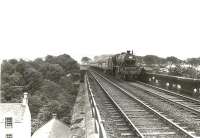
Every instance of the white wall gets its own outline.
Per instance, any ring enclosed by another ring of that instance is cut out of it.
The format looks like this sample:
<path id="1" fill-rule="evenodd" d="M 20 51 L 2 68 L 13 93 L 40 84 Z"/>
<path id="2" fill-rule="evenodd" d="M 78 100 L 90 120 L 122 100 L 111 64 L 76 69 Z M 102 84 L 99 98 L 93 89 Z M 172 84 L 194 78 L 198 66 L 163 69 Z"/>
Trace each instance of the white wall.
<path id="1" fill-rule="evenodd" d="M 29 108 L 26 108 L 23 118 L 24 119 L 20 122 L 15 122 L 15 120 L 14 115 L 9 114 L 8 116 L 8 114 L 3 117 L 0 117 L 0 138 L 5 138 L 5 135 L 8 134 L 13 134 L 13 138 L 31 138 L 31 117 L 30 113 Z M 5 117 L 13 117 L 13 122 L 14 120 L 13 127 L 14 128 L 5 128 Z"/>

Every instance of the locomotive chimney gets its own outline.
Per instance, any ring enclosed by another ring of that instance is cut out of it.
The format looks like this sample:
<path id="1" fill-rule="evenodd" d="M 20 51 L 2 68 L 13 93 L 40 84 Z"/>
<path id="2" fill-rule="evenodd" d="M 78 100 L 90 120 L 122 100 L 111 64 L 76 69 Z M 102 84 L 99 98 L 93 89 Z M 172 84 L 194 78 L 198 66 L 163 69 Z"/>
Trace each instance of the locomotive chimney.
<path id="1" fill-rule="evenodd" d="M 130 54 L 130 50 L 127 50 L 127 53 Z"/>
<path id="2" fill-rule="evenodd" d="M 132 49 L 132 53 L 133 55 L 133 51 Z"/>

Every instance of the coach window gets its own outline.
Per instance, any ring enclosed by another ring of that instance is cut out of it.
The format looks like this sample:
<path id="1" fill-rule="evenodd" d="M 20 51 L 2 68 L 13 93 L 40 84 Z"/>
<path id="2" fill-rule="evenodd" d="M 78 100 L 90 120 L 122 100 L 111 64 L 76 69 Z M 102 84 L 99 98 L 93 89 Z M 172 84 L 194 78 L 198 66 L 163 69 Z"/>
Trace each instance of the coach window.
<path id="1" fill-rule="evenodd" d="M 12 128 L 13 126 L 13 121 L 12 117 L 6 117 L 5 120 L 5 128 Z"/>
<path id="2" fill-rule="evenodd" d="M 13 135 L 11 134 L 6 134 L 6 138 L 13 138 Z"/>

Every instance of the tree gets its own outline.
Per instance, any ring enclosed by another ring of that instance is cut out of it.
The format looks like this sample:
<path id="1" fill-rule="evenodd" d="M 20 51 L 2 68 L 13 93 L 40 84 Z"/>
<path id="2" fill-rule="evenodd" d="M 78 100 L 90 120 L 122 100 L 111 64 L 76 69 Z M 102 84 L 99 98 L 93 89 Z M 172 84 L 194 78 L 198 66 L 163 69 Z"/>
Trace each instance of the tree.
<path id="1" fill-rule="evenodd" d="M 57 97 L 59 93 L 63 93 L 64 91 L 64 89 L 58 84 L 52 81 L 48 80 L 44 80 L 40 89 L 41 95 L 42 95 L 49 99 L 57 99 Z"/>
<path id="2" fill-rule="evenodd" d="M 187 63 L 193 66 L 193 70 L 192 67 L 189 72 L 190 72 L 191 76 L 195 78 L 199 78 L 200 74 L 197 67 L 200 65 L 200 58 L 188 58 L 186 61 Z"/>
<path id="3" fill-rule="evenodd" d="M 8 61 L 9 63 L 14 65 L 15 64 L 19 62 L 15 59 L 11 59 Z"/>
<path id="4" fill-rule="evenodd" d="M 43 102 L 45 101 L 41 100 L 41 97 L 37 95 L 34 95 L 30 97 L 29 100 L 29 105 L 31 113 L 31 115 L 33 118 L 37 117 L 37 113 L 38 114 L 41 107 L 42 107 L 44 103 Z M 36 92 L 39 93 L 41 92 Z"/>
<path id="5" fill-rule="evenodd" d="M 15 86 L 23 86 L 25 83 L 25 81 L 22 75 L 18 72 L 14 72 L 13 74 L 9 76 L 9 80 L 8 81 L 10 85 Z"/>
<path id="6" fill-rule="evenodd" d="M 10 75 L 11 74 L 15 71 L 15 69 L 13 65 L 6 60 L 3 60 L 2 66 L 1 67 L 1 71 L 4 73 L 6 73 Z"/>
<path id="7" fill-rule="evenodd" d="M 31 66 L 34 66 L 32 67 L 38 70 L 42 69 L 40 68 L 45 64 L 45 60 L 44 62 L 42 58 L 37 58 L 32 62 L 30 62 Z"/>
<path id="8" fill-rule="evenodd" d="M 143 62 L 144 60 L 145 64 L 150 65 L 156 64 L 160 64 L 160 62 L 161 58 L 157 56 L 153 55 L 147 55 L 143 57 Z"/>
<path id="9" fill-rule="evenodd" d="M 186 61 L 187 63 L 191 65 L 196 67 L 196 66 L 200 65 L 200 58 L 188 58 Z"/>
<path id="10" fill-rule="evenodd" d="M 178 76 L 183 76 L 183 69 L 180 65 L 176 65 L 174 68 L 170 68 L 169 71 L 169 75 Z"/>
<path id="11" fill-rule="evenodd" d="M 72 58 L 68 55 L 66 54 L 62 54 L 64 55 L 54 56 L 49 55 L 45 58 L 45 62 L 47 62 L 53 64 L 58 64 L 64 69 L 65 73 L 73 72 L 77 72 L 75 73 L 79 72 L 79 64 Z"/>
<path id="12" fill-rule="evenodd" d="M 179 64 L 183 61 L 173 56 L 169 56 L 171 57 L 168 57 L 167 56 L 166 61 L 170 63 L 170 65 L 172 65 L 175 64 L 173 65 Z"/>
<path id="13" fill-rule="evenodd" d="M 74 85 L 74 78 L 75 74 L 79 74 L 79 64 L 72 58 L 66 54 L 56 56 L 47 56 L 45 60 L 38 58 L 33 61 L 26 61 L 22 59 L 18 60 L 14 59 L 8 60 L 4 60 L 2 64 L 2 76 L 1 74 L 2 81 L 1 90 L 2 94 L 1 98 L 2 102 L 8 102 L 21 103 L 22 97 L 24 92 L 29 92 L 29 105 L 32 116 L 32 133 L 43 124 L 47 121 L 52 118 L 52 113 L 57 113 L 60 120 L 62 120 L 66 123 L 70 123 L 71 113 L 76 97 L 78 90 Z"/>
<path id="14" fill-rule="evenodd" d="M 24 74 L 25 86 L 25 90 L 32 93 L 33 92 L 39 89 L 42 84 L 43 78 L 41 73 L 35 69 L 30 67 L 31 68 L 25 68 Z"/>
<path id="15" fill-rule="evenodd" d="M 88 57 L 83 57 L 81 60 L 81 61 L 83 64 L 87 64 L 92 60 Z"/>
<path id="16" fill-rule="evenodd" d="M 58 64 L 53 64 L 47 63 L 42 66 L 40 71 L 41 71 L 45 79 L 52 80 L 50 81 L 58 82 L 61 77 L 64 76 L 65 73 L 62 67 Z"/>
<path id="17" fill-rule="evenodd" d="M 20 61 L 16 64 L 15 69 L 16 71 L 23 75 L 24 75 L 25 70 L 30 67 L 32 67 L 28 65 L 30 64 L 22 59 L 20 59 Z"/>

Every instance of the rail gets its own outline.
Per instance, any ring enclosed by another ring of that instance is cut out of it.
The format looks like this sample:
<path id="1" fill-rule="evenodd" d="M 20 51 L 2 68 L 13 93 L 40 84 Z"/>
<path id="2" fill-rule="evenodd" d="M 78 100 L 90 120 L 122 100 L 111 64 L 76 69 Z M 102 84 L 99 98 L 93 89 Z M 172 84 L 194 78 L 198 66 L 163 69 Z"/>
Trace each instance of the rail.
<path id="1" fill-rule="evenodd" d="M 95 79 L 97 83 L 98 83 L 101 88 L 106 94 L 112 102 L 118 109 L 120 111 L 124 118 L 129 124 L 132 128 L 132 129 L 136 134 L 138 138 L 143 138 L 143 136 L 133 123 L 131 121 L 129 118 L 121 108 L 114 100 L 107 91 L 108 90 L 105 90 L 101 83 L 96 79 L 92 73 L 91 73 Z"/>
<path id="2" fill-rule="evenodd" d="M 169 102 L 170 103 L 174 104 L 175 106 L 175 104 L 180 107 L 187 109 L 189 111 L 194 113 L 198 115 L 200 114 L 200 111 L 185 105 L 169 99 L 164 97 L 164 96 L 154 93 L 151 91 L 143 89 L 137 86 L 133 86 L 136 87 L 137 87 L 137 88 L 150 94 L 160 98 L 164 100 Z M 148 84 L 140 82 L 138 82 L 138 83 L 143 85 L 154 89 L 159 91 L 163 91 L 168 93 L 174 96 L 180 97 L 184 99 L 187 99 L 189 101 L 195 102 L 199 104 L 200 102 L 200 101 L 196 100 L 197 99 L 193 99 L 189 97 L 188 97 L 175 93 L 171 92 L 167 90 L 165 90 L 161 88 L 154 86 L 152 86 Z M 185 102 L 187 102 L 186 100 Z"/>
<path id="3" fill-rule="evenodd" d="M 176 124 L 164 116 L 160 114 L 160 113 L 148 106 L 143 102 L 139 100 L 139 99 L 132 95 L 126 90 L 123 88 L 119 86 L 115 83 L 105 77 L 94 71 L 94 72 L 104 79 L 105 80 L 120 90 L 125 94 L 130 97 L 134 99 L 144 106 L 145 107 L 150 111 L 156 115 L 160 118 L 162 119 L 167 123 L 177 130 L 181 133 L 186 137 L 191 138 L 195 137 L 192 135 L 184 129 L 180 127 Z"/>
<path id="4" fill-rule="evenodd" d="M 92 113 L 95 120 L 95 132 L 97 133 L 98 137 L 99 138 L 107 138 L 107 136 L 104 128 L 103 121 L 101 118 L 100 114 L 95 101 L 94 98 L 94 94 L 93 96 L 92 90 L 90 86 L 89 81 L 87 75 L 85 75 L 86 84 L 89 96 L 89 101 L 92 108 Z"/>

